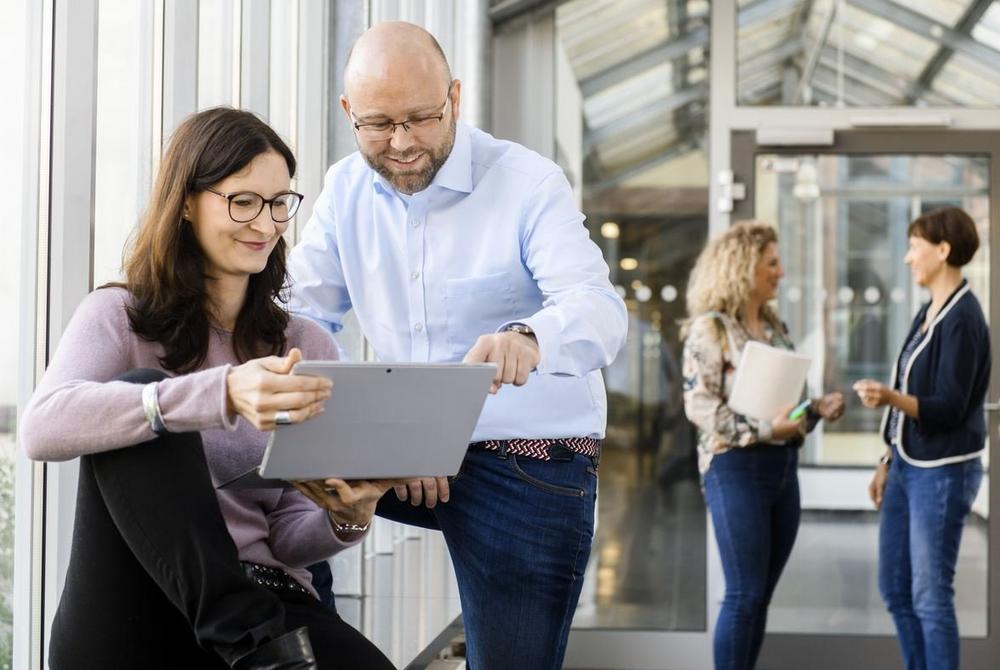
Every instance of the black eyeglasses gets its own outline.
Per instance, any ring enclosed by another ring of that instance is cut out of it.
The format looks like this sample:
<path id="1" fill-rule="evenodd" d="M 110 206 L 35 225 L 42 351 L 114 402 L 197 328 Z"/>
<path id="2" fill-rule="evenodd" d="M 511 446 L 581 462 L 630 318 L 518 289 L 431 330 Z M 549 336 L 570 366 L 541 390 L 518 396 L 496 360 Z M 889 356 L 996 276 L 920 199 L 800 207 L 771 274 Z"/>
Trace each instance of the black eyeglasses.
<path id="1" fill-rule="evenodd" d="M 354 129 L 364 138 L 371 141 L 382 141 L 390 139 L 394 134 L 396 127 L 402 127 L 405 132 L 415 132 L 429 129 L 440 123 L 444 116 L 447 105 L 450 100 L 450 93 L 452 86 L 450 83 L 446 95 L 446 99 L 440 106 L 441 110 L 439 114 L 427 116 L 410 118 L 400 122 L 383 121 L 368 123 L 353 122 Z"/>
<path id="2" fill-rule="evenodd" d="M 218 195 L 227 199 L 229 203 L 229 215 L 234 222 L 247 223 L 257 218 L 265 204 L 269 205 L 272 220 L 277 223 L 287 223 L 296 213 L 304 196 L 298 193 L 289 191 L 277 195 L 270 199 L 265 198 L 259 194 L 251 191 L 246 191 L 230 193 L 222 193 L 210 188 L 205 188 L 208 192 Z"/>

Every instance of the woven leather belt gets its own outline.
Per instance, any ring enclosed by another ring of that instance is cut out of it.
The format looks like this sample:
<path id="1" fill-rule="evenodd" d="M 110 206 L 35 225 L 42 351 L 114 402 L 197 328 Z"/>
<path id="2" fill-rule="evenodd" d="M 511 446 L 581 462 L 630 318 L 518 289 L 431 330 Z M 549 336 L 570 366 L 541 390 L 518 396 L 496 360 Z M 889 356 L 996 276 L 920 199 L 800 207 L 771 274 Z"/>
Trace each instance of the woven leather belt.
<path id="1" fill-rule="evenodd" d="M 470 449 L 477 450 L 497 451 L 502 454 L 512 454 L 542 460 L 558 459 L 563 454 L 581 454 L 596 459 L 600 453 L 602 440 L 591 438 L 560 438 L 558 439 L 530 439 L 488 440 L 470 444 Z"/>
<path id="2" fill-rule="evenodd" d="M 307 589 L 289 574 L 278 568 L 245 561 L 240 563 L 249 578 L 256 583 L 267 588 L 278 591 L 287 590 L 297 591 L 311 595 Z"/>

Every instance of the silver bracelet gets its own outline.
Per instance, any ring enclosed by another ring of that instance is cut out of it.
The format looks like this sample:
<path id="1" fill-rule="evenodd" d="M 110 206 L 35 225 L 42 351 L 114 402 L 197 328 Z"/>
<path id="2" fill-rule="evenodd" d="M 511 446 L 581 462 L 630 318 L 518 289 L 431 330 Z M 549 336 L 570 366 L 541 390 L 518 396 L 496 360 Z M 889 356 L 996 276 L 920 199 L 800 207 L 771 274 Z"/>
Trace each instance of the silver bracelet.
<path id="1" fill-rule="evenodd" d="M 168 432 L 165 426 L 158 400 L 158 382 L 154 382 L 145 385 L 142 390 L 142 402 L 145 416 L 153 433 L 157 435 L 162 435 Z"/>
<path id="2" fill-rule="evenodd" d="M 327 512 L 335 532 L 341 534 L 358 533 L 362 533 L 368 530 L 371 524 L 371 520 L 363 524 L 349 523 L 341 523 L 336 520 L 331 512 Z"/>

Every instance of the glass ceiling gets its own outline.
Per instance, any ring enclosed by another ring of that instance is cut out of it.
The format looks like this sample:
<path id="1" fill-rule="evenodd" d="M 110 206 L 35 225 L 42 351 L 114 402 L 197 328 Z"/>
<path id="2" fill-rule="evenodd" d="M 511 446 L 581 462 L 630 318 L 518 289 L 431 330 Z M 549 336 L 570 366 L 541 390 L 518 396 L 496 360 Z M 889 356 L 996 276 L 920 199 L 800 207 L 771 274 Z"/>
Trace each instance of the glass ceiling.
<path id="1" fill-rule="evenodd" d="M 991 0 L 938 0 L 904 3 L 893 0 L 738 0 L 737 97 L 740 105 L 767 106 L 929 106 L 1000 107 L 1000 6 Z M 583 95 L 584 145 L 588 182 L 605 188 L 702 149 L 707 134 L 709 3 L 705 0 L 570 0 L 557 4 L 557 32 Z"/>

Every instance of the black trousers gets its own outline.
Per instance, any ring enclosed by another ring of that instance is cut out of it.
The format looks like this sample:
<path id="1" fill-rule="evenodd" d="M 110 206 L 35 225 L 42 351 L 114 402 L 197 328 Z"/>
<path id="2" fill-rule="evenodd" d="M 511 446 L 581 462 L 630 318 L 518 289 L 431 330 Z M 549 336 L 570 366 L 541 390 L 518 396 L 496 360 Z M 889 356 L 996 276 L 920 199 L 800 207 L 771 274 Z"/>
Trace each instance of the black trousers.
<path id="1" fill-rule="evenodd" d="M 81 457 L 75 527 L 66 584 L 54 619 L 50 649 L 50 666 L 53 670 L 189 668 L 226 669 L 231 661 L 269 639 L 306 625 L 320 668 L 390 668 L 394 667 L 374 645 L 310 595 L 288 591 L 278 594 L 251 581 L 245 574 L 218 506 L 199 434 L 168 434 L 144 444 Z M 159 371 L 137 370 L 121 377 L 124 382 L 143 383 L 163 378 Z"/>

